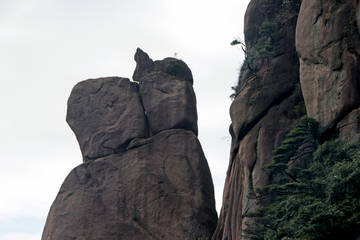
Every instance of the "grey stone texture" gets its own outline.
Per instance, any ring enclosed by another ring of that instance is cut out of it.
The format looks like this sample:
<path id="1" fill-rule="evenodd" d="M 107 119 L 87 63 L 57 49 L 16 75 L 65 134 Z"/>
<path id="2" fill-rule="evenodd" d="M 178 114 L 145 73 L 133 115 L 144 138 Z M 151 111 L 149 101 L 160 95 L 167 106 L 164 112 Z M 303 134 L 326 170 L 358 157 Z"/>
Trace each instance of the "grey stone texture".
<path id="1" fill-rule="evenodd" d="M 214 189 L 210 171 L 198 138 L 196 100 L 192 84 L 192 73 L 184 62 L 170 58 L 153 62 L 146 53 L 139 48 L 134 56 L 137 64 L 133 79 L 140 83 L 132 82 L 127 78 L 112 77 L 86 80 L 77 84 L 73 89 L 68 101 L 67 122 L 77 137 L 82 153 L 84 163 L 73 169 L 65 180 L 50 210 L 41 240 L 66 239 L 94 239 L 98 240 L 137 239 L 141 240 L 170 239 L 211 239 L 217 224 L 217 214 L 215 208 Z"/>

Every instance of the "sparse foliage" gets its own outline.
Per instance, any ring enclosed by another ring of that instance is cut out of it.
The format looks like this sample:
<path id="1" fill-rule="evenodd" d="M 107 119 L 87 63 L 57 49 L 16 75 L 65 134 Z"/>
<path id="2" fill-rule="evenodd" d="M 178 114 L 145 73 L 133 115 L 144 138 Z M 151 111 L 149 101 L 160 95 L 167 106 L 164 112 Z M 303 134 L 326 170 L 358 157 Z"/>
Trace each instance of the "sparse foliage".
<path id="1" fill-rule="evenodd" d="M 241 44 L 242 48 L 245 54 L 245 59 L 240 69 L 240 72 L 249 69 L 247 70 L 253 71 L 252 64 L 257 60 L 266 59 L 268 62 L 268 59 L 275 56 L 275 52 L 273 50 L 274 40 L 275 42 L 274 36 L 274 32 L 278 31 L 278 25 L 274 22 L 266 21 L 261 24 L 259 29 L 259 33 L 260 37 L 257 46 L 252 53 L 248 51 L 245 44 L 241 40 L 235 39 L 230 43 L 233 46 Z M 238 87 L 231 88 L 236 92 L 230 95 L 230 98 L 233 99 L 238 95 Z"/>

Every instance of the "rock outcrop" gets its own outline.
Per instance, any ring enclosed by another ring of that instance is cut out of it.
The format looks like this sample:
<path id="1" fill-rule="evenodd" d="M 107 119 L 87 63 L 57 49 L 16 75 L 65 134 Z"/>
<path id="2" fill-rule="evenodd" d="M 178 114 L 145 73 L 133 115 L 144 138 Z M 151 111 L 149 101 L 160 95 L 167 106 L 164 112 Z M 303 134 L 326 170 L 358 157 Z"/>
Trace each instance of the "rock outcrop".
<path id="1" fill-rule="evenodd" d="M 139 81 L 139 91 L 149 124 L 150 134 L 155 134 L 168 129 L 180 128 L 192 131 L 198 135 L 196 101 L 195 94 L 192 86 L 193 82 L 192 74 L 189 68 L 183 61 L 173 58 L 166 58 L 161 61 L 157 61 L 153 62 L 145 52 L 138 48 L 135 57 L 135 61 L 137 61 L 137 66 L 133 77 L 135 81 Z"/>
<path id="2" fill-rule="evenodd" d="M 137 138 L 144 138 L 148 137 L 148 129 L 146 116 L 140 99 L 137 83 L 133 82 L 126 78 L 112 77 L 107 78 L 91 79 L 79 83 L 75 85 L 68 100 L 67 121 L 76 136 L 80 146 L 84 161 L 92 160 L 123 151 L 132 139 Z"/>
<path id="3" fill-rule="evenodd" d="M 138 63 L 133 77 L 139 84 L 124 78 L 113 77 L 87 80 L 75 85 L 68 102 L 67 121 L 77 137 L 83 156 L 84 163 L 73 169 L 65 180 L 50 210 L 42 236 L 42 240 L 59 239 L 205 239 L 210 239 L 215 229 L 217 221 L 213 185 L 208 165 L 197 136 L 197 119 L 195 95 L 192 86 L 192 77 L 190 69 L 181 61 L 173 58 L 154 62 L 139 48 L 134 58 Z"/>
<path id="4" fill-rule="evenodd" d="M 186 63 L 181 60 L 174 58 L 169 57 L 162 60 L 153 61 L 148 55 L 148 54 L 143 51 L 138 47 L 134 58 L 137 63 L 137 65 L 133 75 L 133 80 L 139 82 L 140 82 L 143 77 L 151 73 L 158 72 L 162 72 L 172 76 L 178 77 L 180 79 L 185 80 L 193 84 L 193 77 L 191 71 L 186 64 Z"/>
<path id="5" fill-rule="evenodd" d="M 345 140 L 360 140 L 359 117 L 360 97 L 359 34 L 360 4 L 356 0 L 344 1 L 316 0 L 291 1 L 275 0 L 253 0 L 249 3 L 245 16 L 245 25 L 244 29 L 247 55 L 240 75 L 235 98 L 230 108 L 232 145 L 230 155 L 230 160 L 224 189 L 223 204 L 217 228 L 212 239 L 245 239 L 243 233 L 248 219 L 242 215 L 265 205 L 256 203 L 247 196 L 250 191 L 272 183 L 273 178 L 263 167 L 272 161 L 273 152 L 281 143 L 288 132 L 298 122 L 300 117 L 305 114 L 319 122 L 318 140 L 320 143 L 326 139 L 339 137 Z M 312 150 L 293 159 L 291 164 L 309 166 Z M 303 150 L 307 147 L 315 147 L 302 145 L 299 149 Z"/>
<path id="6" fill-rule="evenodd" d="M 307 110 L 308 116 L 317 120 L 320 124 L 320 134 L 325 134 L 330 135 L 337 129 L 341 129 L 340 133 L 344 138 L 346 133 L 342 133 L 344 128 L 344 123 L 337 126 L 340 121 L 344 120 L 349 113 L 359 108 L 360 98 L 360 61 L 359 57 L 360 49 L 360 43 L 359 32 L 356 9 L 359 7 L 357 1 L 353 0 L 345 1 L 315 0 L 303 0 L 300 11 L 296 33 L 296 47 L 299 55 L 300 63 L 300 78 Z M 355 136 L 349 135 L 348 139 L 353 138 Z M 353 127 L 358 123 L 354 123 Z"/>
<path id="7" fill-rule="evenodd" d="M 230 108 L 232 145 L 230 153 L 230 160 L 224 190 L 223 203 L 217 228 L 212 239 L 241 239 L 246 220 L 242 215 L 258 207 L 254 200 L 249 199 L 247 195 L 253 189 L 265 187 L 271 180 L 271 175 L 262 167 L 271 162 L 274 149 L 280 145 L 285 136 L 305 112 L 302 106 L 303 103 L 299 86 L 298 59 L 296 55 L 294 36 L 297 16 L 296 12 L 292 11 L 280 15 L 281 12 L 286 10 L 281 1 L 275 0 L 266 1 L 252 0 L 249 4 L 245 17 L 245 30 L 247 57 L 252 62 L 246 62 L 247 66 L 243 66 L 239 80 L 238 93 Z M 278 22 L 271 36 L 260 36 L 259 33 L 263 23 L 270 19 Z M 272 57 L 264 58 L 259 57 L 258 49 L 265 43 L 271 45 Z M 262 42 L 258 41 L 262 37 Z"/>

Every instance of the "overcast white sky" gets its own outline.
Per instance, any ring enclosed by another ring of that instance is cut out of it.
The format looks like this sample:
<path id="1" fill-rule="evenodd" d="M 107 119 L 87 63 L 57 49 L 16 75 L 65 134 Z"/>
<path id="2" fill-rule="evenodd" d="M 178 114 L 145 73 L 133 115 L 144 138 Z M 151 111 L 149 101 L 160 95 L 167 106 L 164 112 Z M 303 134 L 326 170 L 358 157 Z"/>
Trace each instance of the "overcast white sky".
<path id="1" fill-rule="evenodd" d="M 199 138 L 209 163 L 216 191 L 217 210 L 220 210 L 224 181 L 229 159 L 230 141 L 228 130 L 230 122 L 229 112 L 231 88 L 237 80 L 238 72 L 243 56 L 241 49 L 229 46 L 234 37 L 242 37 L 244 13 L 249 0 L 225 0 L 219 1 L 187 0 L 36 0 L 0 0 L 0 188 L 0 240 L 39 240 L 41 235 L 48 211 L 63 181 L 71 169 L 82 163 L 81 154 L 75 136 L 65 122 L 67 100 L 72 88 L 77 82 L 90 78 L 117 76 L 131 78 L 135 67 L 133 57 L 137 47 L 142 48 L 155 61 L 178 53 L 177 57 L 186 62 L 192 71 L 194 78 L 194 86 L 197 99 Z"/>

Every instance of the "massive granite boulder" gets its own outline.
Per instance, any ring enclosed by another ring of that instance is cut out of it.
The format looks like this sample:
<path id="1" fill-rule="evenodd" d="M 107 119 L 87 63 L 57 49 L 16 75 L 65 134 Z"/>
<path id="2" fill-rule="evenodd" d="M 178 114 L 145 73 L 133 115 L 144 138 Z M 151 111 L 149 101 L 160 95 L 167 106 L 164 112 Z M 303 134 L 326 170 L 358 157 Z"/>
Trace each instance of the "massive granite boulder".
<path id="1" fill-rule="evenodd" d="M 346 117 L 351 112 L 355 110 L 359 107 L 360 99 L 360 87 L 359 83 L 360 69 L 360 61 L 359 57 L 360 49 L 360 41 L 358 23 L 359 13 L 356 12 L 359 6 L 356 0 L 341 1 L 321 0 L 303 0 L 300 11 L 296 32 L 296 46 L 300 61 L 300 78 L 307 110 L 308 116 L 317 120 L 320 124 L 320 134 L 325 134 L 328 130 L 328 135 L 338 128 L 336 125 Z M 343 123 L 339 127 L 343 129 Z M 360 128 L 356 131 L 360 132 Z"/>
<path id="2" fill-rule="evenodd" d="M 166 130 L 147 139 L 134 139 L 129 145 L 125 152 L 111 155 L 87 162 L 73 169 L 65 180 L 51 209 L 43 235 L 43 239 L 144 239 L 210 239 L 216 224 L 217 215 L 214 209 L 214 201 L 212 181 L 208 166 L 197 137 L 190 131 L 180 129 Z"/>
<path id="3" fill-rule="evenodd" d="M 140 87 L 127 79 L 115 77 L 86 80 L 76 85 L 69 98 L 67 121 L 77 136 L 84 158 L 84 163 L 73 169 L 64 181 L 48 215 L 42 238 L 43 240 L 62 239 L 142 239 L 210 239 L 216 227 L 217 217 L 212 179 L 208 165 L 197 136 L 197 120 L 195 95 L 192 88 L 192 84 L 186 76 L 179 74 L 182 70 L 167 73 L 163 70 L 149 71 L 141 71 L 151 65 L 147 54 L 139 49 L 134 57 L 148 62 L 140 67 L 139 62 L 135 72 L 139 72 Z M 170 60 L 166 59 L 158 63 L 166 63 Z M 142 57 L 136 56 L 142 53 Z"/>
<path id="4" fill-rule="evenodd" d="M 180 128 L 192 131 L 194 133 L 198 135 L 196 101 L 195 94 L 192 86 L 190 82 L 180 78 L 168 75 L 162 72 L 154 72 L 143 77 L 139 84 L 139 89 L 142 101 L 147 117 L 151 134 L 155 134 L 167 129 Z"/>
<path id="5" fill-rule="evenodd" d="M 153 62 L 146 53 L 138 48 L 135 55 L 135 60 L 137 64 L 133 77 L 134 80 L 139 82 L 139 91 L 149 124 L 150 134 L 155 134 L 164 130 L 176 128 L 180 128 L 192 131 L 197 135 L 198 133 L 197 121 L 196 98 L 192 85 L 193 79 L 191 71 L 183 61 L 173 58 L 166 58 L 163 60 Z"/>
<path id="6" fill-rule="evenodd" d="M 126 78 L 112 77 L 107 78 L 91 79 L 79 83 L 75 85 L 68 100 L 68 107 L 66 120 L 76 136 L 80 146 L 84 161 L 92 160 L 112 154 L 123 151 L 131 140 L 135 138 L 144 138 L 148 137 L 147 121 L 138 92 L 138 84 Z"/>

